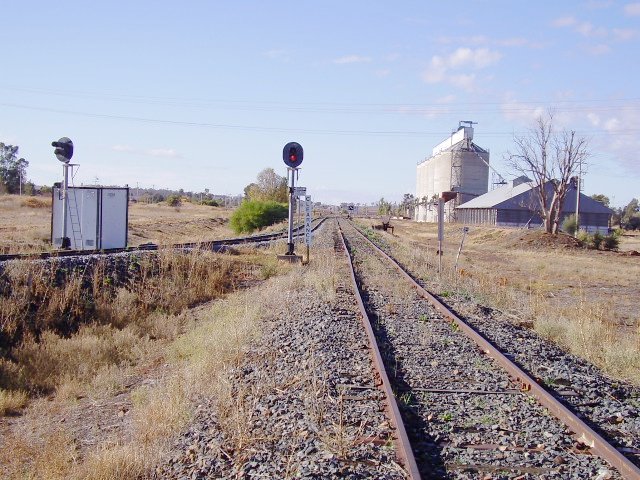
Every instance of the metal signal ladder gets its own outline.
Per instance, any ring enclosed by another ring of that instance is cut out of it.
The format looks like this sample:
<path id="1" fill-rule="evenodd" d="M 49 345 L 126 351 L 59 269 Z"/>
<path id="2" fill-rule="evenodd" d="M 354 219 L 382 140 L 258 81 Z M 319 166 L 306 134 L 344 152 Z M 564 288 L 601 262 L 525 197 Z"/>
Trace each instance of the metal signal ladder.
<path id="1" fill-rule="evenodd" d="M 69 202 L 69 215 L 74 243 L 73 244 L 73 248 L 82 250 L 84 247 L 82 241 L 82 233 L 78 211 L 77 198 L 77 191 L 74 187 L 73 192 L 73 204 Z M 69 193 L 67 191 L 67 196 Z"/>

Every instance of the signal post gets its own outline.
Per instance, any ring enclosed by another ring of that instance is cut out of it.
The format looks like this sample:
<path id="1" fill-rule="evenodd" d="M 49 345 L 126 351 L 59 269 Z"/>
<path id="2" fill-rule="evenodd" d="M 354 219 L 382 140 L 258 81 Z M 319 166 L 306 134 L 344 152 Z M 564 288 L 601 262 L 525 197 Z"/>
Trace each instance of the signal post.
<path id="1" fill-rule="evenodd" d="M 288 227 L 287 252 L 283 255 L 278 255 L 278 259 L 284 260 L 292 262 L 297 262 L 302 260 L 301 256 L 294 254 L 293 228 L 295 195 L 295 178 L 298 173 L 298 169 L 303 160 L 303 149 L 301 145 L 296 142 L 289 142 L 283 149 L 283 162 L 287 165 L 288 177 L 290 176 L 289 195 Z"/>
<path id="2" fill-rule="evenodd" d="M 69 163 L 73 155 L 73 142 L 67 137 L 63 137 L 56 141 L 52 142 L 51 146 L 55 147 L 54 153 L 59 161 L 63 163 L 63 174 L 64 178 L 62 194 L 63 194 L 62 236 L 61 249 L 70 249 L 70 239 L 67 234 L 67 225 L 68 199 L 69 192 L 68 189 L 68 185 L 69 167 L 73 167 L 75 165 Z"/>

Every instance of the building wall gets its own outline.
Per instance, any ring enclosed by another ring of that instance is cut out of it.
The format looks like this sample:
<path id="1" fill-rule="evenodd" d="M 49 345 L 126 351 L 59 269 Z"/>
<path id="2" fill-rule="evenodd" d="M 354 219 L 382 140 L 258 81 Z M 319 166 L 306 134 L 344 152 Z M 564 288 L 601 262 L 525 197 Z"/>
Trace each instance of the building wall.
<path id="1" fill-rule="evenodd" d="M 460 150 L 441 152 L 421 163 L 417 167 L 416 198 L 421 199 L 425 196 L 429 201 L 434 197 L 440 197 L 443 192 L 454 191 L 460 192 L 458 200 L 445 203 L 445 215 L 446 221 L 453 221 L 455 216 L 454 207 L 488 192 L 489 168 L 478 155 L 482 156 L 488 163 L 490 153 L 479 153 Z M 433 222 L 437 221 L 437 208 L 429 208 L 421 205 L 416 209 L 415 220 Z M 459 167 L 459 179 L 452 178 L 452 164 L 454 160 Z M 451 185 L 453 180 L 461 182 L 459 186 Z"/>
<path id="2" fill-rule="evenodd" d="M 462 151 L 457 154 L 462 156 L 461 186 L 460 190 L 466 197 L 462 198 L 459 204 L 463 203 L 477 196 L 485 194 L 488 190 L 489 174 L 489 153 L 483 153 L 469 152 Z M 482 162 L 482 157 L 486 161 Z"/>
<path id="3" fill-rule="evenodd" d="M 504 227 L 531 228 L 541 228 L 543 225 L 543 220 L 539 215 L 527 210 L 480 208 L 459 209 L 459 207 L 456 211 L 456 222 L 472 225 L 487 225 Z M 609 224 L 609 215 L 602 213 L 580 213 L 580 229 L 592 233 L 599 232 L 605 234 L 608 232 Z M 561 224 L 567 216 L 573 215 L 573 212 L 567 212 L 561 216 Z"/>

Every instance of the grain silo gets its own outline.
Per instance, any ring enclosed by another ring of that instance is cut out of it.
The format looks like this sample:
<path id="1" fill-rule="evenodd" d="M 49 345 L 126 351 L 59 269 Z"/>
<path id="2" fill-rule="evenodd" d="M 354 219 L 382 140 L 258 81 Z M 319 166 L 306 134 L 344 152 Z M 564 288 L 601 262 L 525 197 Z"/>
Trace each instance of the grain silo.
<path id="1" fill-rule="evenodd" d="M 458 129 L 448 138 L 436 146 L 432 152 L 432 156 L 419 163 L 417 167 L 417 180 L 416 197 L 420 203 L 415 210 L 415 220 L 432 222 L 437 221 L 437 199 L 447 192 L 445 196 L 452 199 L 445 204 L 445 221 L 455 221 L 455 207 L 487 192 L 489 177 L 489 151 L 484 149 L 473 143 L 473 122 L 467 121 L 461 121 Z"/>

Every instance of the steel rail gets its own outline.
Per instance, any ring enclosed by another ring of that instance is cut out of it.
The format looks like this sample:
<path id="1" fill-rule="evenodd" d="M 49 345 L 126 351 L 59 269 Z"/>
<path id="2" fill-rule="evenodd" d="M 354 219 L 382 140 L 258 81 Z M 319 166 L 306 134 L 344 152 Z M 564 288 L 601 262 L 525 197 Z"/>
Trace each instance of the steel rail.
<path id="1" fill-rule="evenodd" d="M 360 312 L 361 320 L 367 334 L 370 348 L 371 357 L 378 375 L 380 383 L 379 387 L 385 395 L 386 400 L 385 404 L 390 420 L 396 431 L 396 450 L 400 462 L 411 479 L 418 480 L 421 478 L 406 430 L 386 371 L 384 365 L 380 351 L 378 347 L 373 329 L 361 296 L 359 290 L 355 275 L 355 270 L 351 256 L 348 250 L 342 230 L 338 221 L 338 229 L 343 248 L 350 267 L 350 272 L 354 294 L 356 298 Z"/>
<path id="2" fill-rule="evenodd" d="M 191 242 L 161 246 L 154 244 L 149 244 L 132 247 L 96 250 L 62 250 L 50 252 L 15 254 L 0 254 L 0 262 L 12 260 L 31 260 L 55 258 L 62 258 L 74 256 L 84 256 L 100 254 L 105 255 L 143 251 L 156 251 L 160 249 L 176 249 L 203 248 L 217 251 L 227 246 L 264 242 L 278 240 L 287 237 L 287 231 L 250 236 L 199 242 Z M 313 232 L 325 221 L 327 217 L 314 220 L 318 222 L 312 229 Z M 305 226 L 302 225 L 295 227 L 295 231 L 301 231 Z"/>
<path id="3" fill-rule="evenodd" d="M 354 227 L 356 231 L 384 257 L 394 265 L 397 269 L 437 311 L 454 323 L 483 350 L 486 354 L 490 356 L 514 378 L 521 385 L 522 390 L 533 397 L 576 435 L 577 440 L 589 447 L 596 455 L 606 461 L 628 480 L 640 480 L 640 469 L 612 445 L 564 405 L 534 379 L 508 358 L 491 342 L 471 326 L 461 319 L 444 304 L 424 288 L 393 258 L 385 252 L 362 233 L 359 229 Z"/>

